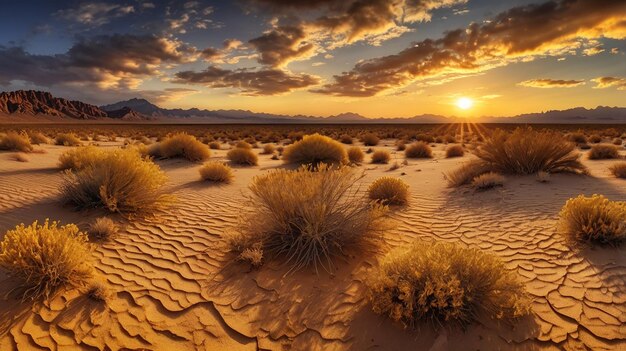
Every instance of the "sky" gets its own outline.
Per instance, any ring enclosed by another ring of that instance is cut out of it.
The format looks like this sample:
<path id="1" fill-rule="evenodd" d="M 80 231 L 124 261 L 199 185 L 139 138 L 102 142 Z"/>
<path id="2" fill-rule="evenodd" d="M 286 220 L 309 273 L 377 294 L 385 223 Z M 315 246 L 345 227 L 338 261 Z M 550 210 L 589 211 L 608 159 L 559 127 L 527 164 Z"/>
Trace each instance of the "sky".
<path id="1" fill-rule="evenodd" d="M 29 89 L 49 91 L 56 96 L 102 105 L 136 97 L 146 99 L 164 108 L 238 109 L 281 114 L 326 116 L 349 112 L 369 117 L 407 117 L 425 114 L 453 116 L 505 116 L 577 107 L 626 106 L 626 0 L 285 0 L 171 1 L 141 0 L 114 1 L 27 0 L 4 2 L 0 18 L 0 91 Z"/>

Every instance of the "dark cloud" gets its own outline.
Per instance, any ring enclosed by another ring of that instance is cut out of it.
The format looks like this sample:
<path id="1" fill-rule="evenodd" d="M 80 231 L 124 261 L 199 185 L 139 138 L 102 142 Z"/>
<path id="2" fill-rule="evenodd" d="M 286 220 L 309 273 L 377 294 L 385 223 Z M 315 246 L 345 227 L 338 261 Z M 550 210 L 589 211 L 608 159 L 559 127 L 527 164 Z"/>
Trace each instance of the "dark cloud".
<path id="1" fill-rule="evenodd" d="M 562 53 L 583 45 L 585 40 L 603 37 L 620 38 L 626 37 L 626 31 L 619 24 L 626 12 L 626 2 L 609 0 L 563 0 L 513 8 L 498 15 L 492 20 L 482 24 L 474 23 L 467 28 L 447 32 L 444 37 L 436 40 L 428 39 L 415 43 L 410 47 L 396 54 L 360 62 L 350 71 L 334 77 L 334 82 L 324 86 L 315 92 L 341 96 L 372 96 L 384 91 L 404 86 L 416 80 L 451 75 L 478 72 L 519 60 L 528 60 L 538 56 Z"/>
<path id="2" fill-rule="evenodd" d="M 301 58 L 310 57 L 314 50 L 314 46 L 306 41 L 307 36 L 303 28 L 286 26 L 287 27 L 279 27 L 265 33 L 261 36 L 249 41 L 250 45 L 258 51 L 260 55 L 257 62 L 272 66 L 280 66 L 291 61 Z"/>
<path id="3" fill-rule="evenodd" d="M 527 87 L 540 88 L 567 88 L 579 86 L 586 84 L 584 80 L 568 80 L 546 79 L 530 79 L 532 80 L 527 80 L 519 83 L 519 85 Z"/>
<path id="4" fill-rule="evenodd" d="M 606 77 L 599 77 L 591 80 L 597 85 L 593 88 L 601 89 L 615 87 L 619 90 L 626 90 L 626 78 L 614 77 L 604 76 Z"/>
<path id="5" fill-rule="evenodd" d="M 295 89 L 304 88 L 317 84 L 319 80 L 317 77 L 305 74 L 294 74 L 278 69 L 272 69 L 250 70 L 246 69 L 228 70 L 213 66 L 209 66 L 206 70 L 200 71 L 182 71 L 177 73 L 173 82 L 183 84 L 195 84 L 213 88 L 235 88 L 240 90 L 246 95 L 275 95 L 289 92 Z"/>
<path id="6" fill-rule="evenodd" d="M 72 21 L 91 26 L 101 26 L 111 21 L 112 19 L 121 17 L 129 14 L 135 11 L 134 5 L 123 5 L 101 2 L 87 2 L 81 4 L 76 8 L 65 9 L 56 12 L 55 15 L 60 18 L 70 21 Z"/>

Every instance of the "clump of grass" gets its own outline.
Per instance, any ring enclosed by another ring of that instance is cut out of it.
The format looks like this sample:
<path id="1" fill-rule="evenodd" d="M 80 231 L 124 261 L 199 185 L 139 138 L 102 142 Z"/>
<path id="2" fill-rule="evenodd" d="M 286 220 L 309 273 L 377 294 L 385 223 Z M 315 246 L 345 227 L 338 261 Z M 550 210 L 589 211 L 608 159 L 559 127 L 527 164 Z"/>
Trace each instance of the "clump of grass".
<path id="1" fill-rule="evenodd" d="M 47 136 L 46 136 L 42 133 L 38 132 L 34 132 L 29 134 L 30 139 L 31 143 L 38 145 L 43 144 L 47 144 L 50 142 Z"/>
<path id="2" fill-rule="evenodd" d="M 422 141 L 418 141 L 406 147 L 405 152 L 405 158 L 432 158 L 432 150 L 426 142 Z"/>
<path id="3" fill-rule="evenodd" d="M 353 144 L 353 139 L 350 135 L 344 134 L 345 135 L 341 135 L 339 139 L 341 143 L 346 144 Z"/>
<path id="4" fill-rule="evenodd" d="M 116 212 L 128 217 L 133 217 L 137 215 L 153 213 L 167 203 L 169 197 L 163 193 L 163 187 L 167 181 L 167 177 L 156 164 L 149 160 L 143 158 L 135 151 L 131 149 L 119 149 L 114 151 L 104 152 L 97 162 L 86 166 L 76 172 L 66 171 L 61 189 L 63 201 L 70 203 L 81 209 L 94 208 L 103 208 L 112 212 Z"/>
<path id="5" fill-rule="evenodd" d="M 67 170 L 67 169 L 76 171 L 98 162 L 105 152 L 97 147 L 93 146 L 82 146 L 77 148 L 68 150 L 64 152 L 59 156 L 58 165 L 59 169 Z"/>
<path id="6" fill-rule="evenodd" d="M 268 154 L 266 155 L 273 154 L 275 152 L 275 148 L 273 144 L 265 144 L 263 147 L 262 155 L 263 154 Z"/>
<path id="7" fill-rule="evenodd" d="M 29 152 L 33 151 L 33 147 L 27 134 L 25 133 L 9 132 L 0 139 L 0 150 L 5 150 L 25 152 Z"/>
<path id="8" fill-rule="evenodd" d="M 621 138 L 616 138 L 613 140 L 613 144 L 617 146 L 618 146 L 622 145 L 623 141 Z"/>
<path id="9" fill-rule="evenodd" d="M 233 163 L 233 164 L 242 165 L 254 166 L 258 165 L 258 157 L 255 152 L 250 149 L 242 148 L 235 148 L 228 151 L 227 155 L 227 159 Z"/>
<path id="10" fill-rule="evenodd" d="M 590 135 L 589 141 L 592 143 L 596 144 L 601 142 L 602 140 L 601 136 L 595 134 L 591 136 Z"/>
<path id="11" fill-rule="evenodd" d="M 369 290 L 368 296 L 374 312 L 388 317 L 403 324 L 406 328 L 415 328 L 421 323 L 429 323 L 437 327 L 466 327 L 482 318 L 490 318 L 501 321 L 510 322 L 530 313 L 530 300 L 524 290 L 523 285 L 512 272 L 508 271 L 500 259 L 477 249 L 465 248 L 457 244 L 447 243 L 431 243 L 417 242 L 410 246 L 397 249 L 388 254 L 373 273 L 367 283 Z"/>
<path id="12" fill-rule="evenodd" d="M 18 153 L 17 153 L 12 156 L 15 161 L 22 162 L 29 162 L 30 160 L 28 156 L 24 153 L 20 152 Z"/>
<path id="13" fill-rule="evenodd" d="M 619 153 L 618 149 L 615 145 L 607 144 L 598 144 L 592 146 L 588 154 L 588 158 L 593 160 L 608 159 L 612 159 L 619 158 Z"/>
<path id="14" fill-rule="evenodd" d="M 110 299 L 111 295 L 109 288 L 103 282 L 97 281 L 92 281 L 88 287 L 86 295 L 89 299 L 99 302 L 106 302 Z"/>
<path id="15" fill-rule="evenodd" d="M 377 135 L 376 135 L 372 133 L 367 133 L 362 136 L 361 139 L 365 146 L 377 146 L 380 140 Z"/>
<path id="16" fill-rule="evenodd" d="M 81 145 L 81 141 L 80 140 L 75 134 L 71 133 L 58 133 L 55 139 L 55 143 L 56 145 L 69 146 L 77 146 Z"/>
<path id="17" fill-rule="evenodd" d="M 217 150 L 221 149 L 221 144 L 219 142 L 215 141 L 208 143 L 209 148 L 213 150 Z"/>
<path id="18" fill-rule="evenodd" d="M 235 148 L 252 149 L 252 145 L 245 141 L 239 141 L 235 144 Z"/>
<path id="19" fill-rule="evenodd" d="M 561 133 L 548 131 L 536 131 L 529 127 L 519 127 L 510 135 L 501 130 L 497 130 L 476 150 L 475 154 L 488 165 L 492 171 L 507 174 L 520 174 L 525 175 L 534 174 L 541 170 L 552 173 L 566 172 L 571 173 L 587 173 L 586 167 L 579 161 L 580 155 L 576 150 L 575 145 L 566 140 Z"/>
<path id="20" fill-rule="evenodd" d="M 595 194 L 591 197 L 586 197 L 583 195 L 568 200 L 560 212 L 560 217 L 558 225 L 559 232 L 568 240 L 575 243 L 592 244 L 616 246 L 626 241 L 626 203 L 610 201 L 604 196 Z"/>
<path id="21" fill-rule="evenodd" d="M 210 150 L 201 142 L 194 137 L 194 136 L 183 133 L 178 133 L 163 140 L 154 150 L 160 157 L 169 158 L 181 157 L 193 162 L 204 161 L 210 157 Z"/>
<path id="22" fill-rule="evenodd" d="M 214 161 L 205 163 L 199 170 L 200 175 L 201 179 L 205 181 L 225 183 L 230 183 L 234 177 L 231 167 L 221 162 Z"/>
<path id="23" fill-rule="evenodd" d="M 377 150 L 372 153 L 371 160 L 371 162 L 375 164 L 385 164 L 389 163 L 391 156 L 389 152 L 385 150 Z"/>
<path id="24" fill-rule="evenodd" d="M 406 205 L 408 202 L 409 194 L 408 190 L 409 186 L 402 180 L 398 178 L 388 177 L 381 177 L 376 180 L 369 186 L 368 190 L 369 198 L 384 205 Z"/>
<path id="25" fill-rule="evenodd" d="M 446 158 L 460 157 L 464 156 L 464 150 L 462 146 L 460 145 L 452 145 L 446 148 Z"/>
<path id="26" fill-rule="evenodd" d="M 406 144 L 404 140 L 399 140 L 396 145 L 396 150 L 399 151 L 404 151 L 406 148 Z"/>
<path id="27" fill-rule="evenodd" d="M 583 133 L 577 132 L 578 133 L 573 133 L 569 135 L 569 140 L 577 144 L 585 144 L 587 143 L 587 139 L 585 135 Z"/>
<path id="28" fill-rule="evenodd" d="M 107 217 L 100 217 L 95 220 L 90 226 L 88 232 L 90 240 L 91 239 L 94 241 L 105 241 L 109 240 L 116 235 L 119 231 L 119 227 L 116 222 Z"/>
<path id="29" fill-rule="evenodd" d="M 333 267 L 332 256 L 341 255 L 347 250 L 376 238 L 373 234 L 380 229 L 382 210 L 380 206 L 372 206 L 354 184 L 360 179 L 350 167 L 332 168 L 323 163 L 314 171 L 305 166 L 293 171 L 281 169 L 275 170 L 255 177 L 250 187 L 251 195 L 251 211 L 244 221 L 244 228 L 240 234 L 233 237 L 230 242 L 231 249 L 241 256 L 248 249 L 260 250 L 261 255 L 269 259 L 283 259 L 290 265 L 292 271 L 311 266 L 328 270 Z"/>
<path id="30" fill-rule="evenodd" d="M 358 147 L 357 146 L 353 146 L 348 149 L 347 152 L 349 163 L 354 164 L 360 164 L 364 159 L 365 155 L 362 150 Z"/>
<path id="31" fill-rule="evenodd" d="M 47 219 L 42 226 L 36 221 L 28 226 L 21 224 L 11 230 L 7 231 L 0 245 L 0 267 L 6 270 L 9 275 L 19 280 L 23 290 L 22 299 L 35 299 L 41 297 L 47 298 L 60 286 L 66 284 L 77 286 L 87 281 L 92 275 L 94 271 L 87 241 L 87 236 L 79 230 L 77 226 L 73 224 L 61 226 L 56 222 L 50 223 Z"/>
<path id="32" fill-rule="evenodd" d="M 486 190 L 501 186 L 503 186 L 505 180 L 503 176 L 499 174 L 492 172 L 487 172 L 489 173 L 482 174 L 475 177 L 472 181 L 472 187 L 478 190 Z"/>
<path id="33" fill-rule="evenodd" d="M 614 165 L 609 168 L 610 171 L 615 177 L 620 178 L 626 178 L 626 162 L 621 162 Z"/>
<path id="34" fill-rule="evenodd" d="M 285 149 L 283 153 L 283 159 L 285 163 L 290 164 L 312 165 L 317 167 L 320 163 L 331 164 L 345 164 L 348 160 L 346 150 L 342 144 L 328 137 L 318 134 L 306 135 L 301 140 L 296 142 Z"/>
<path id="35" fill-rule="evenodd" d="M 457 187 L 468 184 L 476 177 L 486 173 L 490 171 L 490 167 L 486 163 L 481 160 L 472 160 L 463 164 L 458 168 L 452 171 L 445 174 L 445 178 L 447 179 L 449 186 L 453 187 Z"/>

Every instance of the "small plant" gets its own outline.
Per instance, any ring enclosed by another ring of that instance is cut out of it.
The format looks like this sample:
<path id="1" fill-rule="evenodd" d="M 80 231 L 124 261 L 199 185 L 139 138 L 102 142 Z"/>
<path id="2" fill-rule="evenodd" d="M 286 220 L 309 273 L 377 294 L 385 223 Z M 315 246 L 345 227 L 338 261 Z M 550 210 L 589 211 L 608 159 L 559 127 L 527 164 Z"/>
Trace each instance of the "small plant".
<path id="1" fill-rule="evenodd" d="M 418 141 L 406 147 L 405 152 L 405 158 L 432 158 L 432 150 L 427 143 L 422 141 Z"/>
<path id="2" fill-rule="evenodd" d="M 105 241 L 109 240 L 117 234 L 119 230 L 118 225 L 114 221 L 107 217 L 100 217 L 95 220 L 90 226 L 88 231 L 89 237 L 93 241 Z"/>
<path id="3" fill-rule="evenodd" d="M 358 147 L 356 146 L 352 146 L 354 147 L 350 147 L 347 151 L 348 159 L 351 164 L 360 164 L 364 159 L 365 155 L 362 150 Z"/>
<path id="4" fill-rule="evenodd" d="M 103 157 L 105 152 L 97 147 L 93 146 L 82 146 L 77 148 L 71 149 L 64 152 L 59 156 L 58 165 L 59 169 L 67 170 L 67 169 L 76 171 L 98 162 Z"/>
<path id="5" fill-rule="evenodd" d="M 361 139 L 365 146 L 374 146 L 378 145 L 379 141 L 380 141 L 377 135 L 376 135 L 372 133 L 367 133 L 362 136 Z"/>
<path id="6" fill-rule="evenodd" d="M 404 140 L 399 140 L 396 145 L 396 150 L 399 151 L 404 151 L 406 148 L 406 144 Z"/>
<path id="7" fill-rule="evenodd" d="M 229 150 L 226 156 L 228 160 L 237 165 L 243 165 L 254 166 L 258 165 L 258 157 L 255 152 L 250 149 L 242 148 L 236 148 Z"/>
<path id="8" fill-rule="evenodd" d="M 27 134 L 25 133 L 8 132 L 7 134 L 3 136 L 0 140 L 0 150 L 5 150 L 25 152 L 29 152 L 33 151 L 33 147 Z"/>
<path id="9" fill-rule="evenodd" d="M 623 145 L 622 144 L 623 142 L 621 138 L 616 138 L 613 140 L 613 144 L 617 146 Z"/>
<path id="10" fill-rule="evenodd" d="M 43 144 L 47 144 L 50 142 L 48 138 L 42 133 L 38 132 L 34 132 L 29 134 L 30 139 L 31 143 L 38 145 Z"/>
<path id="11" fill-rule="evenodd" d="M 458 168 L 444 175 L 447 180 L 450 187 L 457 187 L 471 183 L 474 178 L 490 171 L 490 167 L 484 162 L 480 160 L 472 160 L 463 164 Z"/>
<path id="12" fill-rule="evenodd" d="M 494 255 L 485 253 L 477 249 L 464 248 L 457 244 L 447 243 L 430 243 L 418 242 L 408 247 L 402 247 L 391 252 L 383 260 L 367 282 L 369 291 L 368 296 L 374 312 L 400 322 L 407 328 L 415 328 L 421 323 L 430 323 L 436 327 L 443 326 L 450 327 L 459 326 L 464 328 L 484 317 L 509 322 L 530 313 L 530 300 L 515 275 L 507 270 L 501 260 Z"/>
<path id="13" fill-rule="evenodd" d="M 239 141 L 235 144 L 235 148 L 252 149 L 252 145 L 245 141 Z"/>
<path id="14" fill-rule="evenodd" d="M 369 198 L 384 205 L 406 205 L 408 202 L 409 194 L 408 190 L 409 186 L 401 179 L 390 177 L 382 177 L 374 181 L 370 186 L 368 190 Z"/>
<path id="15" fill-rule="evenodd" d="M 376 150 L 376 151 L 372 153 L 371 159 L 372 161 L 371 162 L 375 164 L 385 164 L 389 163 L 391 156 L 389 152 L 385 150 Z"/>
<path id="16" fill-rule="evenodd" d="M 199 170 L 200 176 L 202 180 L 206 181 L 217 182 L 230 183 L 234 177 L 232 169 L 227 165 L 221 162 L 214 161 L 205 163 Z"/>
<path id="17" fill-rule="evenodd" d="M 346 144 L 353 144 L 353 139 L 350 135 L 344 134 L 339 139 L 341 143 Z"/>
<path id="18" fill-rule="evenodd" d="M 460 157 L 464 156 L 464 150 L 462 146 L 460 145 L 452 145 L 446 148 L 446 158 Z"/>
<path id="19" fill-rule="evenodd" d="M 266 155 L 273 154 L 275 152 L 275 148 L 273 144 L 265 144 L 263 147 L 262 155 L 263 154 L 268 154 Z"/>
<path id="20" fill-rule="evenodd" d="M 158 156 L 165 158 L 170 158 L 181 157 L 193 162 L 204 161 L 210 157 L 210 150 L 201 142 L 194 137 L 194 136 L 183 133 L 178 133 L 162 141 L 155 150 L 158 154 Z"/>
<path id="21" fill-rule="evenodd" d="M 577 144 L 585 144 L 587 143 L 587 139 L 585 135 L 583 133 L 577 132 L 579 133 L 573 133 L 569 135 L 569 140 Z"/>
<path id="22" fill-rule="evenodd" d="M 317 134 L 305 135 L 301 140 L 296 142 L 285 149 L 283 153 L 283 159 L 285 163 L 290 164 L 312 165 L 316 166 L 321 163 L 338 165 L 347 163 L 348 160 L 346 150 L 342 144 L 328 137 Z"/>
<path id="23" fill-rule="evenodd" d="M 76 225 L 70 224 L 59 226 L 57 222 L 50 223 L 47 219 L 42 226 L 36 221 L 28 226 L 21 224 L 14 229 L 7 231 L 0 245 L 0 267 L 6 270 L 9 275 L 19 280 L 23 289 L 22 300 L 42 297 L 48 298 L 59 286 L 66 284 L 77 286 L 87 281 L 92 275 L 94 271 L 86 235 L 80 231 Z"/>
<path id="24" fill-rule="evenodd" d="M 217 150 L 221 149 L 221 144 L 219 142 L 215 141 L 208 143 L 209 148 L 213 150 Z"/>
<path id="25" fill-rule="evenodd" d="M 615 177 L 620 178 L 626 178 L 626 162 L 621 162 L 614 165 L 609 168 L 610 171 Z"/>
<path id="26" fill-rule="evenodd" d="M 602 139 L 599 135 L 595 134 L 589 138 L 589 140 L 590 142 L 594 144 L 600 143 L 602 140 Z"/>
<path id="27" fill-rule="evenodd" d="M 588 154 L 588 158 L 592 160 L 608 159 L 612 159 L 619 158 L 619 151 L 615 145 L 607 144 L 598 144 L 592 146 Z"/>
<path id="28" fill-rule="evenodd" d="M 615 246 L 623 243 L 626 239 L 626 202 L 614 202 L 601 195 L 594 195 L 590 198 L 580 194 L 578 197 L 569 199 L 560 212 L 560 217 L 558 225 L 559 232 L 568 240 L 575 243 L 608 245 Z"/>
<path id="29" fill-rule="evenodd" d="M 486 190 L 501 186 L 503 186 L 504 182 L 504 177 L 501 175 L 493 172 L 490 172 L 477 176 L 472 180 L 472 187 L 478 190 Z"/>
<path id="30" fill-rule="evenodd" d="M 86 295 L 91 300 L 99 302 L 107 302 L 111 295 L 109 289 L 105 283 L 98 281 L 92 281 L 88 287 Z"/>
<path id="31" fill-rule="evenodd" d="M 77 146 L 81 145 L 81 141 L 80 140 L 75 134 L 71 133 L 58 133 L 55 139 L 55 143 L 56 145 L 69 146 Z"/>

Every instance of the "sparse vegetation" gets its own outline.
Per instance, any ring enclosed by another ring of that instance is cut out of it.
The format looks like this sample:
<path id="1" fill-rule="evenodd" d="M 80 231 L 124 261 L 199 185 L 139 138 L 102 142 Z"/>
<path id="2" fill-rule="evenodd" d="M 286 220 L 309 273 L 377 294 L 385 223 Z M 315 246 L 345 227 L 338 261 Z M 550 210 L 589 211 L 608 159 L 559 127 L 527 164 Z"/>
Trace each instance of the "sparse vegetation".
<path id="1" fill-rule="evenodd" d="M 617 246 L 626 240 L 626 202 L 614 202 L 601 195 L 594 195 L 590 198 L 580 194 L 578 197 L 569 199 L 560 212 L 560 217 L 558 225 L 559 232 L 568 240 L 575 243 L 607 245 Z"/>
<path id="2" fill-rule="evenodd" d="M 92 300 L 99 302 L 105 302 L 109 299 L 111 294 L 107 286 L 103 282 L 97 281 L 92 281 L 88 287 L 86 295 Z"/>
<path id="3" fill-rule="evenodd" d="M 348 159 L 351 164 L 360 164 L 364 159 L 365 155 L 362 150 L 358 147 L 356 146 L 352 146 L 354 147 L 350 147 L 347 151 Z"/>
<path id="4" fill-rule="evenodd" d="M 340 140 L 341 143 L 346 144 L 353 144 L 353 138 L 349 135 L 345 134 L 341 136 L 339 140 Z"/>
<path id="5" fill-rule="evenodd" d="M 465 156 L 464 155 L 464 150 L 462 146 L 460 145 L 452 145 L 446 148 L 446 158 L 459 157 Z"/>
<path id="6" fill-rule="evenodd" d="M 475 177 L 472 181 L 472 187 L 478 190 L 486 190 L 501 186 L 503 186 L 504 182 L 504 178 L 502 175 L 492 172 L 487 172 L 489 173 L 482 174 Z"/>
<path id="7" fill-rule="evenodd" d="M 5 150 L 25 152 L 29 152 L 33 151 L 33 147 L 27 134 L 25 133 L 9 132 L 0 139 L 0 150 Z"/>
<path id="8" fill-rule="evenodd" d="M 232 169 L 227 165 L 221 162 L 213 161 L 204 164 L 199 170 L 200 176 L 202 180 L 207 181 L 225 183 L 230 183 L 234 177 Z"/>
<path id="9" fill-rule="evenodd" d="M 621 162 L 611 166 L 609 169 L 610 171 L 615 177 L 620 178 L 626 178 L 626 162 Z"/>
<path id="10" fill-rule="evenodd" d="M 445 177 L 451 187 L 457 187 L 468 184 L 476 177 L 486 173 L 490 171 L 490 167 L 486 163 L 481 160 L 472 160 L 463 164 L 458 168 L 452 171 L 445 174 Z"/>
<path id="11" fill-rule="evenodd" d="M 378 145 L 379 141 L 380 141 L 377 135 L 376 135 L 372 133 L 367 133 L 362 136 L 361 139 L 365 146 L 374 146 Z"/>
<path id="12" fill-rule="evenodd" d="M 221 149 L 221 144 L 219 142 L 215 141 L 208 143 L 209 148 L 213 150 L 217 150 Z"/>
<path id="13" fill-rule="evenodd" d="M 422 141 L 418 141 L 406 147 L 405 152 L 406 158 L 432 158 L 432 150 L 426 142 Z"/>
<path id="14" fill-rule="evenodd" d="M 588 154 L 588 158 L 592 160 L 611 159 L 619 158 L 619 151 L 615 145 L 607 144 L 598 144 L 592 146 Z"/>
<path id="15" fill-rule="evenodd" d="M 385 164 L 389 163 L 391 157 L 390 153 L 386 150 L 377 150 L 372 153 L 371 160 L 371 162 L 375 164 Z"/>
<path id="16" fill-rule="evenodd" d="M 107 217 L 100 217 L 95 220 L 90 226 L 88 232 L 89 238 L 93 241 L 105 241 L 109 240 L 117 234 L 119 230 L 119 226 L 111 219 Z"/>
<path id="17" fill-rule="evenodd" d="M 152 151 L 158 153 L 155 156 L 166 158 L 170 158 L 181 157 L 193 162 L 204 161 L 210 157 L 210 150 L 201 142 L 191 135 L 183 133 L 179 133 L 167 138 L 159 143 L 157 147 Z"/>
<path id="18" fill-rule="evenodd" d="M 31 143 L 38 145 L 43 144 L 47 144 L 50 142 L 48 138 L 42 133 L 38 132 L 34 132 L 29 134 L 30 139 Z"/>
<path id="19" fill-rule="evenodd" d="M 239 141 L 235 144 L 235 148 L 252 149 L 252 145 L 245 141 Z"/>
<path id="20" fill-rule="evenodd" d="M 56 145 L 69 146 L 77 146 L 81 145 L 81 141 L 80 140 L 75 134 L 71 133 L 58 133 L 55 139 L 55 143 Z"/>
<path id="21" fill-rule="evenodd" d="M 104 155 L 106 151 L 94 146 L 82 146 L 77 148 L 71 149 L 64 152 L 59 156 L 58 165 L 59 168 L 65 170 L 69 169 L 70 170 L 76 171 L 98 162 Z"/>
<path id="22" fill-rule="evenodd" d="M 369 198 L 384 205 L 405 205 L 408 203 L 409 195 L 408 191 L 409 187 L 403 180 L 391 177 L 381 177 L 376 180 L 369 186 L 368 190 Z"/>
<path id="23" fill-rule="evenodd" d="M 263 154 L 268 154 L 266 155 L 273 154 L 275 152 L 275 148 L 273 144 L 265 144 L 263 147 L 262 155 Z"/>
<path id="24" fill-rule="evenodd" d="M 235 148 L 228 151 L 227 155 L 227 159 L 234 164 L 239 165 L 243 165 L 254 166 L 258 165 L 258 157 L 255 152 L 250 149 L 244 148 Z"/>
<path id="25" fill-rule="evenodd" d="M 296 142 L 285 149 L 283 153 L 283 159 L 285 163 L 292 164 L 312 165 L 316 166 L 322 163 L 329 164 L 343 164 L 347 163 L 348 159 L 346 151 L 342 144 L 328 137 L 317 134 L 305 135 L 302 140 Z"/>

